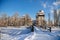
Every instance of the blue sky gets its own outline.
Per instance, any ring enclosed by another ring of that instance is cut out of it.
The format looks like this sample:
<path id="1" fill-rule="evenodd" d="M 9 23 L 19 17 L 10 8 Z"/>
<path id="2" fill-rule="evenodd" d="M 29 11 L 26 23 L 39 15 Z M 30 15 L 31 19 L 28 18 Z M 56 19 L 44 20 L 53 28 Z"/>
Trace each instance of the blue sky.
<path id="1" fill-rule="evenodd" d="M 39 10 L 43 10 L 45 14 L 45 18 L 47 21 L 48 17 L 48 13 L 52 14 L 51 15 L 51 19 L 54 19 L 52 17 L 53 13 L 53 9 L 60 9 L 60 1 L 58 0 L 59 1 L 55 0 L 0 0 L 0 14 L 5 13 L 10 16 L 11 16 L 15 13 L 18 12 L 20 16 L 22 16 L 26 14 L 29 14 L 31 18 L 35 19 L 36 18 L 36 14 Z"/>

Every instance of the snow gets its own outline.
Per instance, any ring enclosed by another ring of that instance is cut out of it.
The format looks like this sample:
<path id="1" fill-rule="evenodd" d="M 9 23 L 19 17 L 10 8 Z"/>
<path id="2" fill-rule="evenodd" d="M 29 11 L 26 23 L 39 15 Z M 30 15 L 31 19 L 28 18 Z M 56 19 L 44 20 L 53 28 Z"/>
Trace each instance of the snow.
<path id="1" fill-rule="evenodd" d="M 52 30 L 60 30 L 60 28 L 58 27 L 52 27 Z"/>
<path id="2" fill-rule="evenodd" d="M 33 40 L 34 39 L 36 34 L 34 32 L 33 35 L 30 35 L 23 40 Z"/>
<path id="3" fill-rule="evenodd" d="M 29 36 L 24 39 L 27 40 L 60 40 L 60 36 L 57 36 L 57 33 L 52 32 L 54 33 L 47 32 L 49 31 L 45 32 L 42 30 L 36 27 L 34 27 L 35 29 L 33 30 L 35 30 L 32 36 Z"/>
<path id="4" fill-rule="evenodd" d="M 14 28 L 10 27 L 4 27 L 0 28 L 0 32 L 1 38 L 0 40 L 60 40 L 60 32 L 59 28 L 51 28 L 55 30 L 52 30 L 52 32 L 47 31 L 49 30 L 44 30 L 40 28 L 38 28 L 34 26 L 34 32 L 31 32 L 30 28 L 22 27 L 23 28 L 18 28 L 12 27 Z"/>
<path id="5" fill-rule="evenodd" d="M 1 40 L 11 40 L 12 38 L 10 35 L 6 34 L 1 34 Z"/>

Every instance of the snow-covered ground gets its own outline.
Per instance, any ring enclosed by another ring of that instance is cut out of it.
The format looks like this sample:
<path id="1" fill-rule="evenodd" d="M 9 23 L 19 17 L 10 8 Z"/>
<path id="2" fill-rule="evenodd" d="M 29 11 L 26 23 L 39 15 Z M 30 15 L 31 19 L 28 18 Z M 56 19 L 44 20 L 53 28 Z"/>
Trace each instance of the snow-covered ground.
<path id="1" fill-rule="evenodd" d="M 60 34 L 60 29 L 58 32 L 56 29 L 55 33 L 52 29 L 52 32 L 42 30 L 36 27 L 34 27 L 35 29 L 33 30 L 35 30 L 32 36 L 29 36 L 24 39 L 27 40 L 60 40 L 60 36 L 57 34 Z M 57 33 L 56 34 L 56 32 L 57 32 Z"/>
<path id="2" fill-rule="evenodd" d="M 47 29 L 46 31 L 41 29 L 42 28 L 38 28 L 34 26 L 34 33 L 33 31 L 32 33 L 30 28 L 24 28 L 26 27 L 21 28 L 9 27 L 4 27 L 0 28 L 0 36 L 1 36 L 0 40 L 60 40 L 60 32 L 59 28 L 52 28 L 52 32 L 49 32 Z"/>

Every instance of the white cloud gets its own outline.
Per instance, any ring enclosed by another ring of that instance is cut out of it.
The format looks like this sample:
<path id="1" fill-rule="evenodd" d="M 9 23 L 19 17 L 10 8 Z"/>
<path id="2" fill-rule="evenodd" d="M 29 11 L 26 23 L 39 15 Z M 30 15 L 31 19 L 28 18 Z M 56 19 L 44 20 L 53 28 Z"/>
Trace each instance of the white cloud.
<path id="1" fill-rule="evenodd" d="M 54 13 L 53 9 L 49 11 L 52 13 Z"/>
<path id="2" fill-rule="evenodd" d="M 54 7 L 52 5 L 50 8 L 50 12 L 53 13 L 54 13 Z"/>
<path id="3" fill-rule="evenodd" d="M 53 5 L 57 6 L 57 3 L 55 2 L 53 2 Z"/>
<path id="4" fill-rule="evenodd" d="M 45 4 L 44 2 L 43 7 L 46 8 L 46 3 Z"/>
<path id="5" fill-rule="evenodd" d="M 60 5 L 60 1 L 55 1 L 57 2 L 53 2 L 53 5 L 57 6 Z"/>

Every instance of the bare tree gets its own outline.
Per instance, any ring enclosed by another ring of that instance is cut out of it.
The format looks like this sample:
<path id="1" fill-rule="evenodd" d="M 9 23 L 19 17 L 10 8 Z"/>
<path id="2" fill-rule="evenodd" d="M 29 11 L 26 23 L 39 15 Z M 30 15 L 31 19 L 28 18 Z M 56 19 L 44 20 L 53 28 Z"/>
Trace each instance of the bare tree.
<path id="1" fill-rule="evenodd" d="M 24 17 L 24 23 L 26 24 L 23 24 L 28 26 L 32 24 L 32 21 L 29 15 L 27 13 Z"/>
<path id="2" fill-rule="evenodd" d="M 54 10 L 54 25 L 57 26 L 58 19 L 57 14 L 57 10 Z"/>
<path id="3" fill-rule="evenodd" d="M 2 14 L 0 20 L 0 26 L 23 26 L 27 25 L 28 26 L 32 25 L 32 21 L 29 15 L 27 14 L 23 17 L 21 19 L 18 13 L 16 13 L 12 16 L 8 16 L 7 14 Z"/>
<path id="4" fill-rule="evenodd" d="M 58 25 L 60 25 L 60 10 L 58 10 Z"/>
<path id="5" fill-rule="evenodd" d="M 19 22 L 18 24 L 19 20 L 19 15 L 20 14 L 16 13 L 12 16 L 12 19 L 13 23 L 11 23 L 15 26 L 18 26 Z"/>
<path id="6" fill-rule="evenodd" d="M 1 26 L 7 26 L 8 24 L 8 18 L 7 13 L 6 15 L 5 13 L 1 15 Z"/>
<path id="7" fill-rule="evenodd" d="M 48 26 L 50 26 L 50 13 L 48 13 Z"/>

